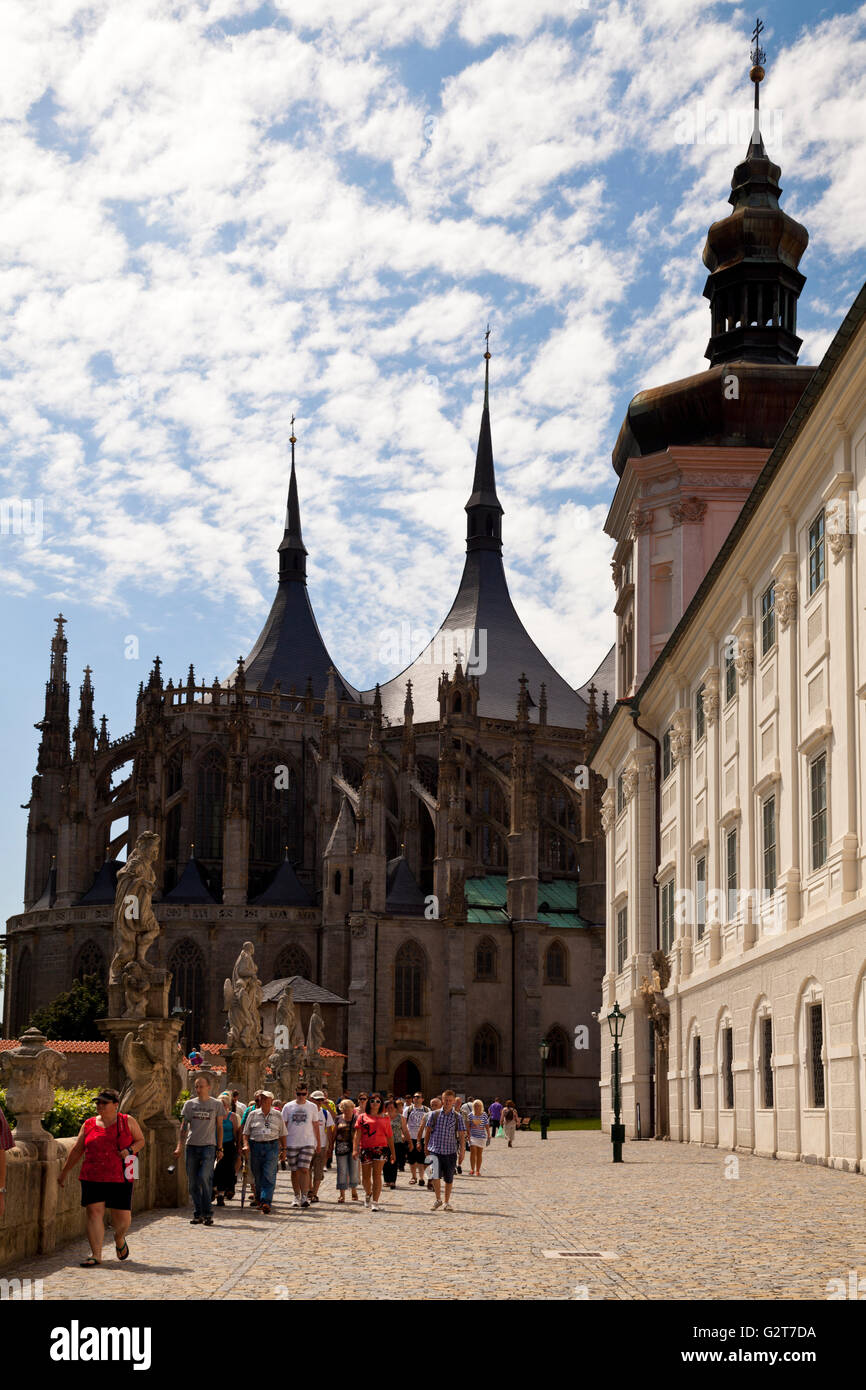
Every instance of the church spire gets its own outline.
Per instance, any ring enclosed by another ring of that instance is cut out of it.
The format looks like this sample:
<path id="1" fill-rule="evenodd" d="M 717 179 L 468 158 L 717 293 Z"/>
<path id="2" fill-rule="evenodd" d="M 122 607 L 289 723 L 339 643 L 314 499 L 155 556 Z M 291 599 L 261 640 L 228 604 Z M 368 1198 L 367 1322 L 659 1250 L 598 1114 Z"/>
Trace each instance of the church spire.
<path id="1" fill-rule="evenodd" d="M 297 581 L 306 584 L 306 564 L 307 552 L 303 544 L 295 465 L 295 445 L 297 441 L 294 431 L 295 418 L 293 414 L 291 421 L 292 432 L 290 437 L 291 453 L 291 467 L 284 535 L 278 548 L 279 560 L 279 581 Z"/>
<path id="2" fill-rule="evenodd" d="M 61 612 L 55 620 L 56 626 L 51 646 L 49 678 L 46 683 L 44 712 L 43 719 L 35 725 L 42 735 L 38 752 L 37 771 L 41 773 L 47 769 L 64 767 L 69 757 L 69 687 L 67 679 L 67 641 L 64 631 L 66 621 Z"/>
<path id="3" fill-rule="evenodd" d="M 702 293 L 710 301 L 712 332 L 705 354 L 712 366 L 734 361 L 753 361 L 796 364 L 801 341 L 796 334 L 797 301 L 806 279 L 797 268 L 809 241 L 807 230 L 779 207 L 781 169 L 768 158 L 760 131 L 759 87 L 764 78 L 765 53 L 758 42 L 764 25 L 758 20 L 752 38 L 750 78 L 754 85 L 754 125 L 745 160 L 734 171 L 729 199 L 734 212 L 710 227 L 702 258 L 710 273 Z"/>
<path id="4" fill-rule="evenodd" d="M 501 532 L 501 520 L 503 513 L 496 491 L 489 409 L 489 364 L 491 355 L 489 349 L 489 324 L 485 336 L 485 380 L 484 399 L 477 451 L 472 493 L 465 507 L 467 514 L 467 552 L 485 549 L 501 553 L 502 547 Z"/>

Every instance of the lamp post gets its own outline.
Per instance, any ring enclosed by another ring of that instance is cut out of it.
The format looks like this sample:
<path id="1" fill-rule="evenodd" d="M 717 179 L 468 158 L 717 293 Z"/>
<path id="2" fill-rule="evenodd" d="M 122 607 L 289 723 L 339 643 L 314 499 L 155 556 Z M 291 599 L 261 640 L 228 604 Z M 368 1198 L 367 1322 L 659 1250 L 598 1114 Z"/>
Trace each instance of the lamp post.
<path id="1" fill-rule="evenodd" d="M 542 1065 L 542 1111 L 540 1119 L 541 1129 L 541 1139 L 546 1140 L 548 1136 L 548 1130 L 549 1118 L 547 1113 L 546 1090 L 546 1068 L 550 1050 L 549 1041 L 544 1037 L 539 1046 L 539 1053 Z"/>
<path id="2" fill-rule="evenodd" d="M 620 1079 L 620 1041 L 626 1018 L 616 1001 L 612 1011 L 608 1014 L 607 1019 L 614 1044 L 613 1071 L 612 1075 L 613 1091 L 613 1104 L 614 1118 L 611 1127 L 611 1140 L 613 1148 L 613 1163 L 622 1162 L 622 1146 L 625 1139 L 625 1126 L 621 1122 Z"/>

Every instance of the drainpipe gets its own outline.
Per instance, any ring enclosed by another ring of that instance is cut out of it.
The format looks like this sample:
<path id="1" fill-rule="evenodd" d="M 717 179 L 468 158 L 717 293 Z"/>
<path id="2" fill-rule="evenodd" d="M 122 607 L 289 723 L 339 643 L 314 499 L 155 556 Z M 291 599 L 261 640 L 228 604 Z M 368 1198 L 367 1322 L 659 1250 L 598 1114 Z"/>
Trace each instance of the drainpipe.
<path id="1" fill-rule="evenodd" d="M 511 1088 L 511 1097 L 516 1100 L 516 941 L 513 918 L 506 913 L 506 919 L 508 923 L 511 936 Z"/>
<path id="2" fill-rule="evenodd" d="M 378 964 L 378 934 L 379 920 L 377 915 L 375 919 L 374 928 L 373 975 L 372 1016 L 372 1070 L 371 1091 L 376 1091 L 377 1063 L 377 1043 L 376 1039 L 377 1023 L 377 986 Z"/>
<path id="3" fill-rule="evenodd" d="M 660 924 L 661 920 L 660 903 L 660 888 L 656 880 L 656 876 L 661 859 L 660 846 L 660 812 L 661 790 L 661 743 L 655 735 L 638 723 L 640 712 L 634 701 L 628 701 L 631 707 L 630 713 L 635 728 L 651 740 L 655 746 L 655 787 L 654 804 L 655 822 L 654 829 L 656 869 L 653 876 L 656 890 L 656 914 L 655 927 L 656 949 L 660 949 Z"/>

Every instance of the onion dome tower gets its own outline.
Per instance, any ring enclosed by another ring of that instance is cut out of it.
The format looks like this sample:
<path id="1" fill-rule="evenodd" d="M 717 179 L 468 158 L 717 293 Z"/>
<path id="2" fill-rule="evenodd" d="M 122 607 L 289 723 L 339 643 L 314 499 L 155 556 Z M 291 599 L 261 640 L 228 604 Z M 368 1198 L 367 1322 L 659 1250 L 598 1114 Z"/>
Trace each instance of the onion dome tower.
<path id="1" fill-rule="evenodd" d="M 779 208 L 781 168 L 769 159 L 760 132 L 759 98 L 765 55 L 758 42 L 762 26 L 759 20 L 755 30 L 750 77 L 754 85 L 754 127 L 746 158 L 734 171 L 729 199 L 733 212 L 710 227 L 702 257 L 710 273 L 703 292 L 711 304 L 712 333 L 705 353 L 712 366 L 737 360 L 796 364 L 801 341 L 796 335 L 797 302 L 806 279 L 797 268 L 809 241 L 807 229 Z"/>

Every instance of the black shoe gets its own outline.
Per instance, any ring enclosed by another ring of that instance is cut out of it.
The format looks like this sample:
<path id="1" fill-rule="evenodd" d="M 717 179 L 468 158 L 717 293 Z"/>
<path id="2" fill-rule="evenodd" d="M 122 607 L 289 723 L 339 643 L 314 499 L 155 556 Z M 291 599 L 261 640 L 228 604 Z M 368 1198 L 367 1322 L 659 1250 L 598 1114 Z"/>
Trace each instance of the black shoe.
<path id="1" fill-rule="evenodd" d="M 189 1224 L 193 1225 L 202 1224 L 203 1219 L 200 1215 L 196 1215 L 191 1219 Z"/>
<path id="2" fill-rule="evenodd" d="M 216 1198 L 216 1203 L 217 1207 L 225 1207 L 225 1197 L 219 1194 Z"/>
<path id="3" fill-rule="evenodd" d="M 203 1224 L 206 1226 L 214 1226 L 213 1218 L 210 1216 L 203 1218 Z"/>
<path id="4" fill-rule="evenodd" d="M 458 1165 L 456 1169 L 457 1173 L 462 1175 L 462 1167 Z"/>

